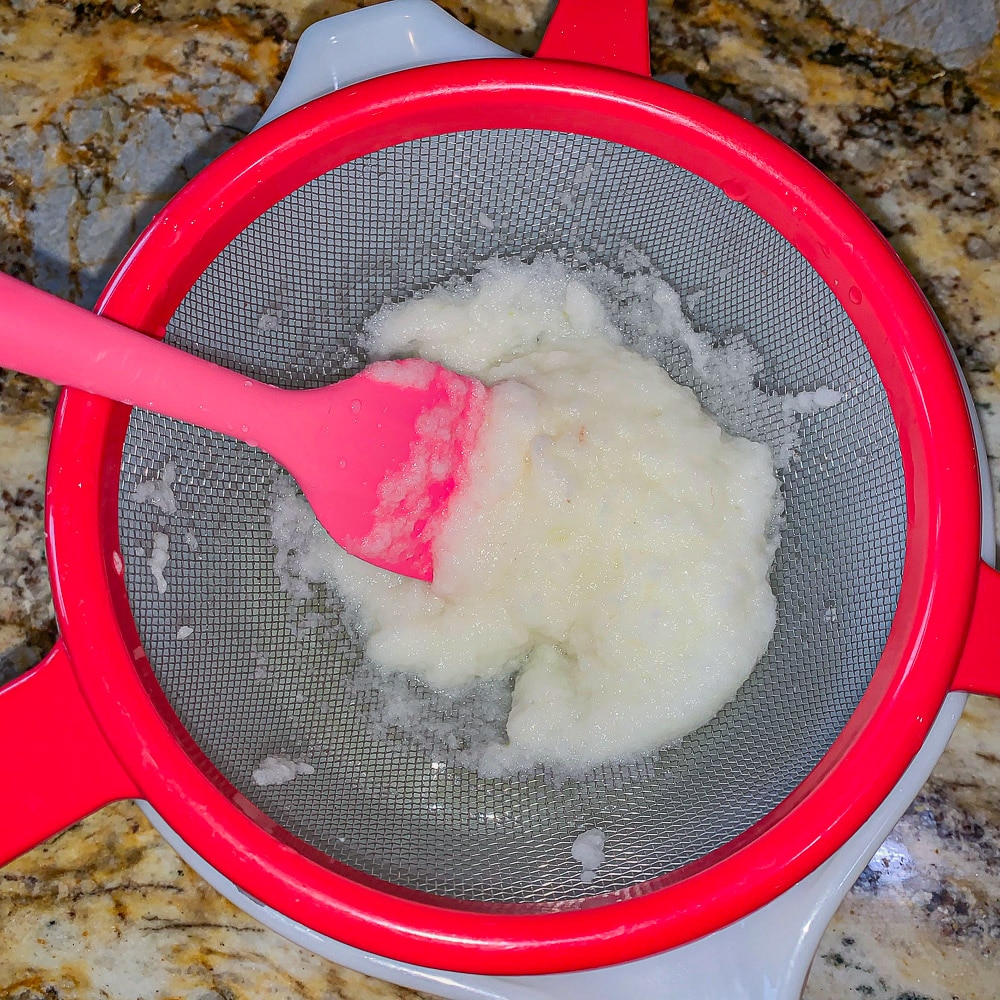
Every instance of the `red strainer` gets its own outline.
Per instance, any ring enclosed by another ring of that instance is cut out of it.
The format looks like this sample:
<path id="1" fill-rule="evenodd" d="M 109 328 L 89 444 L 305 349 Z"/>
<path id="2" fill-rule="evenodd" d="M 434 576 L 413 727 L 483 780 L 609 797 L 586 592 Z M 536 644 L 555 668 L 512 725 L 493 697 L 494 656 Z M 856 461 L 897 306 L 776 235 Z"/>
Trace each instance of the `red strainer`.
<path id="1" fill-rule="evenodd" d="M 683 293 L 696 326 L 723 336 L 737 330 L 764 360 L 759 385 L 774 396 L 829 386 L 844 395 L 839 406 L 801 418 L 798 453 L 780 475 L 787 516 L 773 574 L 780 619 L 771 647 L 735 700 L 699 732 L 639 763 L 607 766 L 576 782 L 554 783 L 542 772 L 488 781 L 463 768 L 453 752 L 370 726 L 381 693 L 356 689 L 360 650 L 321 594 L 312 606 L 291 603 L 274 572 L 268 499 L 279 470 L 246 445 L 73 390 L 64 393 L 56 416 L 47 487 L 48 556 L 62 637 L 43 664 L 0 692 L 0 742 L 8 760 L 0 802 L 18 803 L 19 826 L 0 830 L 0 860 L 9 858 L 110 800 L 145 798 L 188 848 L 255 900 L 320 934 L 406 963 L 501 975 L 554 972 L 623 962 L 689 942 L 754 911 L 814 870 L 856 832 L 899 781 L 951 690 L 1000 694 L 991 629 L 1000 612 L 1000 577 L 981 560 L 982 477 L 964 385 L 933 313 L 885 240 L 841 192 L 789 148 L 716 106 L 650 80 L 644 4 L 625 3 L 612 26 L 583 2 L 562 2 L 536 59 L 478 59 L 410 69 L 352 85 L 277 117 L 197 176 L 150 225 L 108 285 L 99 312 L 252 376 L 287 387 L 325 384 L 360 369 L 362 323 L 381 305 L 474 270 L 485 257 L 570 252 L 621 273 L 617 304 L 628 337 L 638 260 Z M 596 825 L 605 830 L 607 860 L 593 884 L 583 884 L 569 849 L 578 833 Z M 250 776 L 265 755 L 304 755 L 315 773 L 287 784 L 259 787 Z M 137 501 L 136 486 L 172 466 L 176 512 Z M 154 531 L 170 537 L 169 589 L 160 595 L 145 561 Z M 646 345 L 677 378 L 695 383 L 690 358 L 677 344 Z M 781 404 L 745 416 L 746 432 L 773 443 L 780 429 Z"/>

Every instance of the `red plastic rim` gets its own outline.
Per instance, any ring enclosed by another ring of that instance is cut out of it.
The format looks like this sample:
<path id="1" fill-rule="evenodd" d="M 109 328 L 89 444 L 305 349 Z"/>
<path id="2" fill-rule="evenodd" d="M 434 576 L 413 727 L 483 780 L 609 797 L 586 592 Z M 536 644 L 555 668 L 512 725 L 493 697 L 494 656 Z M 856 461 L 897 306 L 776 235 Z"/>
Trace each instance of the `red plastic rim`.
<path id="1" fill-rule="evenodd" d="M 192 181 L 151 224 L 114 276 L 99 308 L 117 320 L 158 335 L 192 284 L 226 243 L 275 202 L 323 172 L 384 146 L 443 132 L 495 128 L 534 128 L 587 134 L 665 157 L 735 195 L 787 237 L 822 275 L 862 334 L 886 388 L 899 431 L 907 484 L 908 541 L 899 608 L 874 680 L 844 732 L 806 781 L 770 815 L 724 848 L 642 889 L 599 898 L 582 907 L 538 912 L 495 906 L 488 908 L 404 892 L 319 861 L 201 765 L 190 739 L 179 739 L 172 716 L 143 662 L 113 559 L 118 543 L 114 504 L 127 409 L 71 390 L 62 397 L 50 460 L 49 549 L 60 622 L 85 696 L 109 741 L 145 796 L 178 834 L 216 869 L 257 899 L 322 934 L 408 963 L 460 971 L 505 974 L 556 972 L 629 960 L 692 940 L 751 912 L 806 875 L 842 845 L 884 799 L 920 746 L 947 692 L 968 626 L 979 562 L 979 484 L 971 425 L 958 375 L 934 315 L 887 243 L 850 200 L 786 146 L 716 106 L 642 78 L 609 70 L 537 60 L 472 62 L 414 70 L 351 87 L 280 118 L 243 141 Z"/>

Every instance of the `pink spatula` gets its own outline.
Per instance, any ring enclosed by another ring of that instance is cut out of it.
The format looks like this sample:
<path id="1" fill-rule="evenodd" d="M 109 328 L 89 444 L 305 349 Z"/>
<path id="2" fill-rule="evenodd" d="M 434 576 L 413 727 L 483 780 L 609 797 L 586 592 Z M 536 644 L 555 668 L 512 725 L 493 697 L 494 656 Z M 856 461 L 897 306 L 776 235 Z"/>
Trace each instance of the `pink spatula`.
<path id="1" fill-rule="evenodd" d="M 374 363 L 355 376 L 320 389 L 284 390 L 219 367 L 0 273 L 0 365 L 132 405 L 240 439 L 269 453 L 294 476 L 324 528 L 348 553 L 403 575 L 429 580 L 434 576 L 431 544 L 450 497 L 461 480 L 485 410 L 486 390 L 482 383 L 419 359 Z"/>

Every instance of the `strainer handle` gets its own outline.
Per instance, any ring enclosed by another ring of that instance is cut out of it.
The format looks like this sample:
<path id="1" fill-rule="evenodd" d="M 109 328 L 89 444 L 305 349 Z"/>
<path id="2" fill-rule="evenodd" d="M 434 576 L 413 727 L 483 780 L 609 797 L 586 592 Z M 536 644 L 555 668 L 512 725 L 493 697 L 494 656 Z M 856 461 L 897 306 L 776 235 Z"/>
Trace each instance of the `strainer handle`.
<path id="1" fill-rule="evenodd" d="M 535 55 L 539 58 L 562 60 L 607 67 L 646 76 L 650 76 L 650 49 L 648 19 L 648 3 L 644 0 L 620 0 L 612 9 L 593 0 L 560 0 Z"/>
<path id="2" fill-rule="evenodd" d="M 985 695 L 1000 698 L 1000 573 L 985 562 L 980 563 L 979 577 L 971 622 L 964 649 L 951 685 L 952 690 Z"/>
<path id="3" fill-rule="evenodd" d="M 112 801 L 141 795 L 109 746 L 80 691 L 65 645 L 60 640 L 39 665 L 0 689 L 0 841 L 0 866 Z"/>

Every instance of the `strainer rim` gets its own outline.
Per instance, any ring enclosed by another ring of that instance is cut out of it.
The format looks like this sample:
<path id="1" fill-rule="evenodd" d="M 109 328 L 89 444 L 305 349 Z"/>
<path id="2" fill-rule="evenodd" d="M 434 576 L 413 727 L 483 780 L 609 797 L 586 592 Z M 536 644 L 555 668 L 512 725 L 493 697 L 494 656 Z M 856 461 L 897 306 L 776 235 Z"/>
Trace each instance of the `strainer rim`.
<path id="1" fill-rule="evenodd" d="M 870 347 L 899 427 L 906 473 L 909 524 L 901 604 L 875 678 L 844 731 L 808 779 L 770 815 L 728 845 L 655 882 L 657 889 L 593 898 L 583 907 L 533 914 L 485 911 L 451 900 L 425 901 L 380 889 L 309 859 L 293 839 L 268 826 L 235 790 L 201 771 L 157 708 L 129 620 L 122 628 L 123 586 L 112 565 L 117 542 L 117 467 L 128 408 L 71 390 L 63 394 L 51 453 L 48 551 L 59 620 L 86 698 L 126 769 L 169 825 L 216 868 L 262 902 L 331 937 L 416 964 L 474 972 L 541 973 L 620 962 L 685 942 L 751 912 L 831 856 L 884 798 L 920 745 L 946 693 L 967 629 L 978 564 L 979 483 L 970 421 L 955 366 L 930 308 L 888 244 L 846 196 L 789 148 L 730 113 L 691 95 L 617 71 L 537 60 L 472 62 L 412 70 L 353 86 L 281 117 L 211 164 L 159 214 L 115 273 L 98 307 L 104 313 L 159 337 L 189 286 L 228 240 L 274 203 L 321 172 L 389 144 L 469 128 L 535 128 L 591 135 L 668 158 L 741 200 L 786 235 L 828 282 Z M 79 531 L 79 524 L 98 524 L 98 532 Z M 861 298 L 849 295 L 848 273 Z"/>

